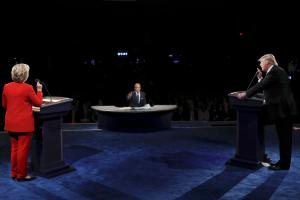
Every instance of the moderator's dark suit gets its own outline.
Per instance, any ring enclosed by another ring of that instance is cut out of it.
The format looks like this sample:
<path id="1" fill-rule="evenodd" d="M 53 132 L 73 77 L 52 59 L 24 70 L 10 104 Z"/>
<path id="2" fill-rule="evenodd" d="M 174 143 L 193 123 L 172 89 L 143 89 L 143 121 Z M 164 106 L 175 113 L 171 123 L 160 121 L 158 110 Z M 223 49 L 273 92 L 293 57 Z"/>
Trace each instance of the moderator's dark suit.
<path id="1" fill-rule="evenodd" d="M 146 96 L 145 92 L 142 92 L 141 90 L 140 95 L 140 99 L 134 90 L 133 92 L 132 90 L 132 93 L 131 98 L 128 99 L 129 102 L 129 106 L 134 107 L 141 107 L 145 105 L 146 105 Z"/>
<path id="2" fill-rule="evenodd" d="M 246 96 L 250 97 L 254 95 L 259 92 L 263 91 L 264 97 L 264 109 L 263 107 L 265 118 L 268 123 L 272 123 L 275 124 L 278 136 L 279 142 L 280 155 L 280 159 L 278 164 L 284 167 L 290 167 L 291 158 L 292 142 L 292 116 L 297 114 L 296 108 L 296 104 L 290 87 L 289 82 L 288 76 L 284 69 L 278 66 L 273 66 L 271 69 L 261 81 L 251 88 L 246 92 Z"/>

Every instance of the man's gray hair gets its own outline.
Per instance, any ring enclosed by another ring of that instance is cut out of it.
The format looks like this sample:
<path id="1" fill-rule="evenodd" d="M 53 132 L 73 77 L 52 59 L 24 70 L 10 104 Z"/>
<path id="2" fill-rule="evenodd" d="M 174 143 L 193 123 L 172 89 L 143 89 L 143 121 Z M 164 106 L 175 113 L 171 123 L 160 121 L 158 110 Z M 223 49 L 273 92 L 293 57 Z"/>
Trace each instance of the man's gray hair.
<path id="1" fill-rule="evenodd" d="M 278 64 L 274 55 L 272 54 L 267 54 L 263 55 L 262 57 L 260 57 L 258 61 L 261 62 L 264 60 L 265 60 L 274 65 L 278 65 Z"/>

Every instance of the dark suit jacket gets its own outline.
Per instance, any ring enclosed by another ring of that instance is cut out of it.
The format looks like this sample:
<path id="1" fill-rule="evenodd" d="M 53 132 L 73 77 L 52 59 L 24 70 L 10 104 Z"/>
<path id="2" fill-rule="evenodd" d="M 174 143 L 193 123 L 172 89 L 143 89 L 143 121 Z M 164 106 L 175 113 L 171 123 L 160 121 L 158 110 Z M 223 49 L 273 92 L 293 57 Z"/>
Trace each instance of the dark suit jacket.
<path id="1" fill-rule="evenodd" d="M 278 119 L 296 115 L 297 111 L 296 109 L 296 105 L 289 83 L 288 75 L 283 68 L 274 65 L 273 67 L 260 82 L 246 91 L 246 97 L 250 97 L 254 95 L 259 92 L 263 92 L 264 96 L 264 102 L 266 113 L 267 120 L 272 122 Z"/>
<path id="2" fill-rule="evenodd" d="M 41 106 L 43 98 L 43 92 L 38 92 L 36 93 L 31 85 L 24 83 L 18 83 L 12 82 L 4 85 L 2 97 L 2 106 L 6 109 L 5 120 L 5 131 L 12 132 L 33 132 L 35 127 L 34 126 L 34 117 L 32 109 L 32 106 Z"/>
<path id="3" fill-rule="evenodd" d="M 130 99 L 128 99 L 129 103 L 129 106 L 134 107 L 141 107 L 145 105 L 146 103 L 146 95 L 145 93 L 141 91 L 140 94 L 140 102 L 138 102 L 138 96 L 137 96 L 135 91 L 132 91 L 132 95 Z"/>

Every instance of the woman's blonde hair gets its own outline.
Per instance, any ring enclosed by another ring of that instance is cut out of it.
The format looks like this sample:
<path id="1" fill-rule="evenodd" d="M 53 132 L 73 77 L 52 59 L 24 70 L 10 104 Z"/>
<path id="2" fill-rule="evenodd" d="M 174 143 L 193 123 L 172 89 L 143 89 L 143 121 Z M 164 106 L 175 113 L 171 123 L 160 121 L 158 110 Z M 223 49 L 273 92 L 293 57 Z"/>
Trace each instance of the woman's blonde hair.
<path id="1" fill-rule="evenodd" d="M 21 83 L 26 82 L 29 76 L 29 69 L 30 69 L 28 65 L 23 63 L 18 63 L 20 64 L 17 64 L 12 67 L 11 74 L 12 79 L 14 82 L 18 82 Z"/>

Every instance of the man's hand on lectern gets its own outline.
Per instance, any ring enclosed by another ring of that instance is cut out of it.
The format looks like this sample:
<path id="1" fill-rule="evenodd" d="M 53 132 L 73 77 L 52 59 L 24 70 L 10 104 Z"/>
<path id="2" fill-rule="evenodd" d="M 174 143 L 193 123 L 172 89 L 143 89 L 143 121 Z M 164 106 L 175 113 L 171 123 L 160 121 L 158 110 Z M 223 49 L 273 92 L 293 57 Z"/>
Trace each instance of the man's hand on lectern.
<path id="1" fill-rule="evenodd" d="M 238 93 L 237 98 L 238 96 L 238 99 L 242 100 L 246 98 L 246 92 L 242 92 Z"/>

